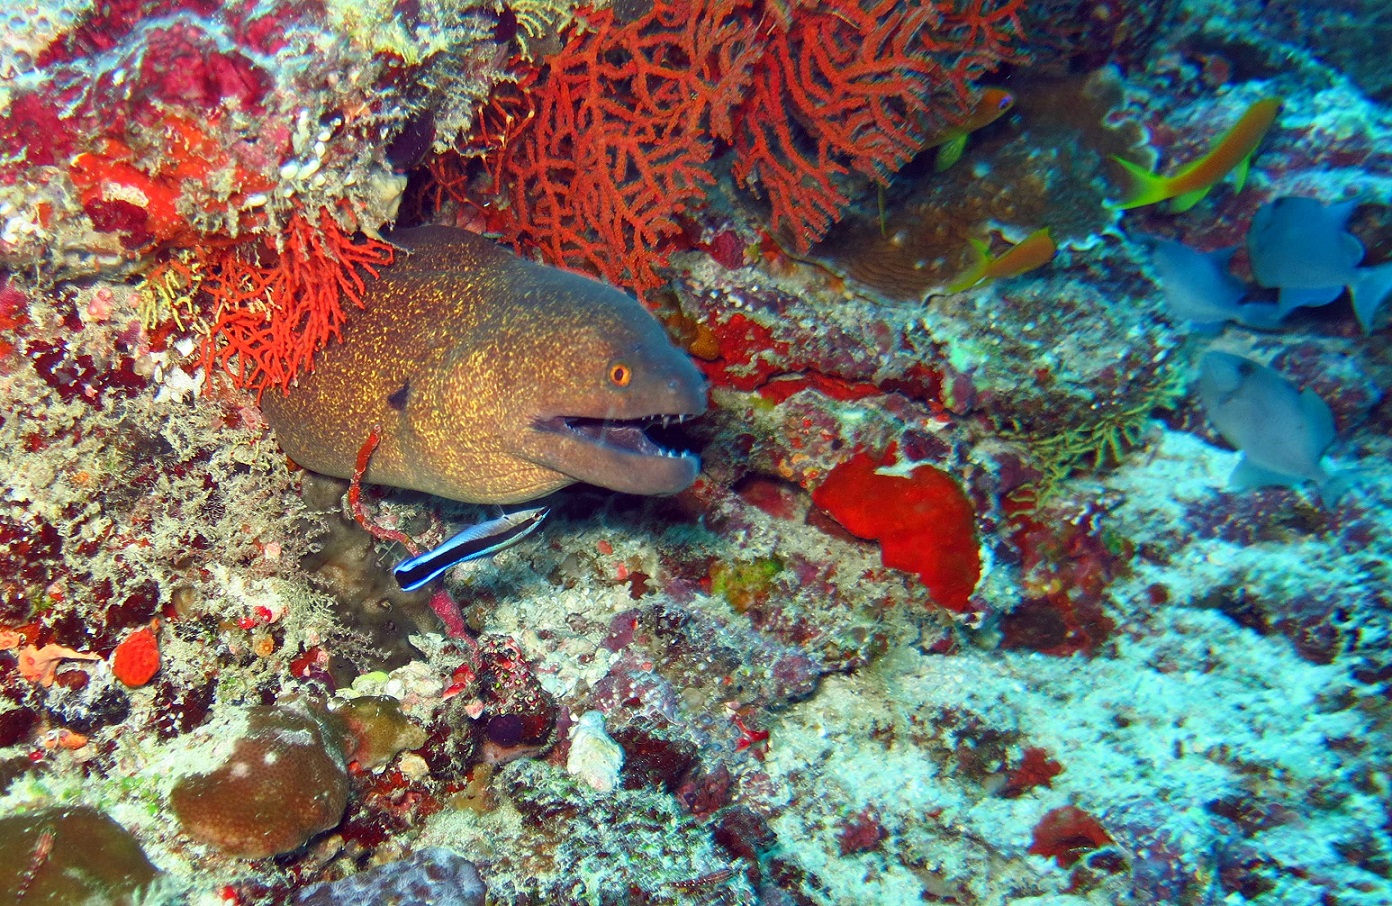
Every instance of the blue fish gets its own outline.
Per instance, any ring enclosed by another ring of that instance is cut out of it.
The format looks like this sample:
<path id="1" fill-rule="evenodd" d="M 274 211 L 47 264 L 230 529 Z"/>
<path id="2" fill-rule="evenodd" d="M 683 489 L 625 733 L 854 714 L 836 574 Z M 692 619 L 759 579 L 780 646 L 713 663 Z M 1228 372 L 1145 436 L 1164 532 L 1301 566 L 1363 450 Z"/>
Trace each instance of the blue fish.
<path id="1" fill-rule="evenodd" d="M 402 590 L 413 591 L 422 587 L 454 566 L 471 560 L 492 556 L 518 542 L 533 532 L 549 513 L 549 507 L 539 507 L 509 513 L 473 526 L 457 534 L 434 549 L 401 561 L 392 571 Z"/>
<path id="2" fill-rule="evenodd" d="M 1210 333 L 1217 333 L 1227 321 L 1234 321 L 1250 328 L 1269 330 L 1279 326 L 1281 314 L 1277 306 L 1267 303 L 1243 303 L 1248 287 L 1229 272 L 1228 265 L 1237 247 L 1206 253 L 1197 251 L 1181 243 L 1152 236 L 1147 241 L 1152 250 L 1152 259 L 1170 315 L 1173 319 L 1193 322 L 1196 329 Z"/>
<path id="3" fill-rule="evenodd" d="M 1372 331 L 1378 309 L 1392 291 L 1392 261 L 1372 267 L 1358 267 L 1366 252 L 1361 242 L 1346 230 L 1346 223 L 1359 202 L 1353 201 L 1327 206 L 1312 198 L 1283 197 L 1265 205 L 1254 214 L 1246 239 L 1253 273 L 1260 286 L 1279 289 L 1279 304 L 1282 317 L 1298 307 L 1318 307 L 1334 301 L 1347 287 L 1356 317 L 1366 333 Z"/>
<path id="4" fill-rule="evenodd" d="M 1335 434 L 1333 417 L 1327 404 L 1311 390 L 1299 390 L 1272 368 L 1230 353 L 1209 350 L 1201 359 L 1197 393 L 1215 429 L 1242 455 L 1230 478 L 1230 486 L 1235 489 L 1269 486 L 1294 486 L 1306 481 L 1315 481 L 1326 496 L 1337 496 L 1342 480 L 1337 481 L 1324 468 L 1322 459 Z"/>

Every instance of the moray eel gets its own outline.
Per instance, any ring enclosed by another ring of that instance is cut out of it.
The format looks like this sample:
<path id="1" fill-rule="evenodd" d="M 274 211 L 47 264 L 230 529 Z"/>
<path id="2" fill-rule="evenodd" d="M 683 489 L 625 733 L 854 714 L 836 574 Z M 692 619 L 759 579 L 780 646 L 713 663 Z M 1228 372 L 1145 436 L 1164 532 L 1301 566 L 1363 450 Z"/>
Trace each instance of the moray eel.
<path id="1" fill-rule="evenodd" d="M 472 503 L 516 503 L 534 499 L 578 481 L 635 494 L 674 494 L 691 485 L 700 469 L 697 457 L 665 451 L 644 434 L 645 425 L 702 414 L 706 407 L 706 382 L 689 358 L 672 344 L 655 318 L 636 300 L 595 280 L 525 260 L 478 235 L 454 228 L 432 226 L 395 232 L 390 239 L 402 249 L 395 264 L 368 285 L 363 310 L 351 313 L 340 340 L 317 353 L 313 369 L 286 392 L 268 391 L 261 405 L 286 455 L 306 469 L 341 478 L 352 477 L 357 454 L 374 424 L 383 433 L 364 480 Z"/>

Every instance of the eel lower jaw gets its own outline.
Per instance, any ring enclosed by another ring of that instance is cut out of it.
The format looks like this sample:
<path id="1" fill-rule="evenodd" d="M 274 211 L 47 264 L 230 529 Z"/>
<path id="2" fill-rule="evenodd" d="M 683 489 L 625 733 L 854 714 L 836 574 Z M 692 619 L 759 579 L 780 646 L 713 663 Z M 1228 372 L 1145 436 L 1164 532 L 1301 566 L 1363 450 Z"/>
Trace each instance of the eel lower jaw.
<path id="1" fill-rule="evenodd" d="M 699 471 L 699 459 L 695 454 L 664 448 L 647 435 L 647 429 L 681 423 L 695 415 L 678 414 L 632 419 L 606 419 L 576 416 L 556 416 L 537 420 L 532 427 L 554 441 L 552 452 L 540 463 L 581 481 L 628 493 L 649 494 L 672 494 L 683 490 L 693 482 Z"/>

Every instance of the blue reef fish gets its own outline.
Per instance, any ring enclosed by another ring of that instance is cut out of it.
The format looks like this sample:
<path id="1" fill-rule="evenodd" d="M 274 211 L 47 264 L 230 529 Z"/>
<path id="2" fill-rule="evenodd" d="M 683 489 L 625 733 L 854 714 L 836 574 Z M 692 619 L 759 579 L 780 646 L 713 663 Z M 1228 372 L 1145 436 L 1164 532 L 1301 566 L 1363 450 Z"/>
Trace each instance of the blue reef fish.
<path id="1" fill-rule="evenodd" d="M 1282 317 L 1298 307 L 1318 307 L 1332 302 L 1347 288 L 1350 293 L 1355 314 L 1365 332 L 1372 331 L 1380 304 L 1392 293 L 1392 261 L 1372 267 L 1358 267 L 1365 253 L 1362 243 L 1346 230 L 1346 224 L 1358 202 L 1353 201 L 1327 206 L 1312 198 L 1283 197 L 1261 207 L 1254 216 L 1246 238 L 1254 276 L 1261 286 L 1279 289 Z"/>
<path id="2" fill-rule="evenodd" d="M 1306 481 L 1315 481 L 1324 493 L 1338 494 L 1334 479 L 1322 465 L 1323 454 L 1334 438 L 1334 421 L 1328 405 L 1310 389 L 1302 392 L 1273 369 L 1228 352 L 1210 351 L 1201 359 L 1198 391 L 1201 402 L 1216 430 L 1242 455 L 1230 478 L 1230 488 L 1237 489 L 1271 486 L 1295 486 Z"/>
<path id="3" fill-rule="evenodd" d="M 1272 329 L 1279 325 L 1281 313 L 1276 305 L 1265 303 L 1243 303 L 1248 287 L 1228 271 L 1228 264 L 1237 248 L 1232 248 L 1203 253 L 1171 240 L 1153 237 L 1147 239 L 1152 249 L 1152 258 L 1170 315 L 1175 319 L 1193 322 L 1195 329 L 1216 334 L 1226 322 L 1232 321 L 1257 329 Z"/>
<path id="4" fill-rule="evenodd" d="M 541 507 L 516 511 L 475 525 L 457 534 L 434 549 L 401 561 L 392 571 L 403 591 L 413 591 L 422 587 L 454 566 L 471 560 L 492 556 L 524 539 L 537 528 L 549 513 L 549 507 Z"/>

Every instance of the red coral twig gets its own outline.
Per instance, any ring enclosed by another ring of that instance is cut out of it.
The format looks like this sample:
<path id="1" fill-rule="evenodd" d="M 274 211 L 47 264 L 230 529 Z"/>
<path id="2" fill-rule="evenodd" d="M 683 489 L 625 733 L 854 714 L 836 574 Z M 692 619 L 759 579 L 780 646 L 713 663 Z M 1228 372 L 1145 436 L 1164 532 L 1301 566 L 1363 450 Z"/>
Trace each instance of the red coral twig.
<path id="1" fill-rule="evenodd" d="M 270 387 L 288 388 L 299 371 L 313 369 L 313 355 L 332 339 L 338 338 L 346 318 L 344 300 L 361 309 L 366 286 L 363 273 L 376 277 L 393 258 L 392 246 L 374 238 L 355 243 L 337 224 L 327 209 L 320 209 L 317 225 L 300 213 L 291 219 L 278 250 L 266 239 L 244 246 L 217 248 L 208 252 L 202 289 L 214 302 L 213 324 L 202 344 L 202 364 L 209 379 L 219 370 L 232 376 L 235 385 L 263 392 Z"/>
<path id="2" fill-rule="evenodd" d="M 419 545 L 408 535 L 401 531 L 387 528 L 374 521 L 361 501 L 363 479 L 369 465 L 371 457 L 381 440 L 381 425 L 374 425 L 369 432 L 357 455 L 354 472 L 351 479 L 347 496 L 349 508 L 356 522 L 373 537 L 379 540 L 393 541 L 402 544 L 413 558 L 421 553 Z"/>

